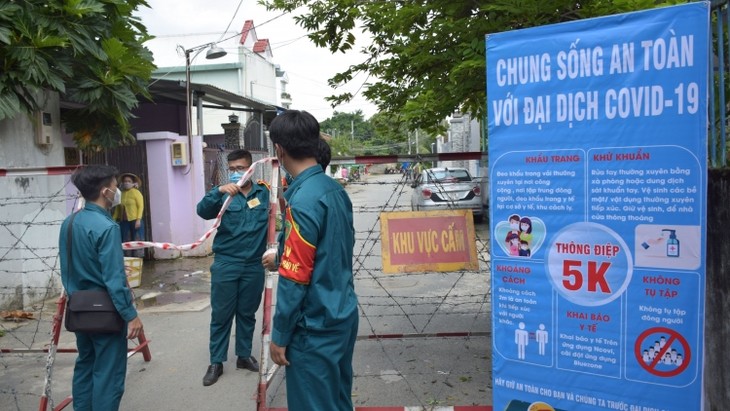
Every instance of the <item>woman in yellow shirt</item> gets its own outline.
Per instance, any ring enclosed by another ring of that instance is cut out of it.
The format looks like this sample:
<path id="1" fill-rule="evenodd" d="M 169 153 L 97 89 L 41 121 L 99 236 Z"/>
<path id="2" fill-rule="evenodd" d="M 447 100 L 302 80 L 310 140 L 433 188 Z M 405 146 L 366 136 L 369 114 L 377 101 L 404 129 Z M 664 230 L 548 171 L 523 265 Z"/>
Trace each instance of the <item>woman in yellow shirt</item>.
<path id="1" fill-rule="evenodd" d="M 143 222 L 144 202 L 143 197 L 139 189 L 141 185 L 141 180 L 135 175 L 131 173 L 123 173 L 120 177 L 120 181 L 119 186 L 122 191 L 121 202 L 114 210 L 114 219 L 119 223 L 122 238 L 122 242 L 135 241 L 140 241 L 144 240 L 144 226 Z M 125 251 L 125 253 L 133 254 L 135 251 Z"/>

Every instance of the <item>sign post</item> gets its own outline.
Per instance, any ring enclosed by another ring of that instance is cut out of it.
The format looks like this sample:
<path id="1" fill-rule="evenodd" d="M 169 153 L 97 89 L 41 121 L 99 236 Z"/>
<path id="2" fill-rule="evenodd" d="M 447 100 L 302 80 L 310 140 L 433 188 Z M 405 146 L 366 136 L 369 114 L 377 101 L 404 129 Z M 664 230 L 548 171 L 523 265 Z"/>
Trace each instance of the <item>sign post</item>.
<path id="1" fill-rule="evenodd" d="M 478 265 L 472 210 L 443 210 L 441 211 L 395 212 L 385 212 L 380 214 L 382 242 L 383 273 L 424 272 L 428 271 L 441 272 L 464 270 L 478 270 Z"/>
<path id="2" fill-rule="evenodd" d="M 492 271 L 494 408 L 500 410 L 701 410 L 704 313 L 707 145 L 707 100 L 709 49 L 709 2 L 697 3 L 487 35 L 487 75 Z"/>

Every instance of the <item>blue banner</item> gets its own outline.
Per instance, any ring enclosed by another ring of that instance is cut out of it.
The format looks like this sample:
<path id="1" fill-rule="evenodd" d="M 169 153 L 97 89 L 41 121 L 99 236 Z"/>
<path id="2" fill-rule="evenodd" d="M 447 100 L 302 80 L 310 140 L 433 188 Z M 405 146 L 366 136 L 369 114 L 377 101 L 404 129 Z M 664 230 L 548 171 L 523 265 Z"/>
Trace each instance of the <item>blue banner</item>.
<path id="1" fill-rule="evenodd" d="M 491 234 L 494 410 L 512 411 L 563 410 L 685 411 L 701 409 L 704 317 L 707 145 L 707 93 L 709 70 L 709 2 L 697 3 L 494 34 L 486 37 Z"/>

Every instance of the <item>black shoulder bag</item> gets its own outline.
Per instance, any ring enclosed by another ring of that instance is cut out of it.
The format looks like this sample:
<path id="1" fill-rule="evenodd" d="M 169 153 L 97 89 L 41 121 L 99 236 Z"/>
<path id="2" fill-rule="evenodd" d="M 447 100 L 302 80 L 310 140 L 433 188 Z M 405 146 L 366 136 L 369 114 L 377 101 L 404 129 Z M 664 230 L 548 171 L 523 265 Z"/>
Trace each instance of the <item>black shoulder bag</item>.
<path id="1" fill-rule="evenodd" d="M 104 290 L 78 290 L 68 295 L 64 324 L 67 330 L 73 332 L 96 333 L 116 333 L 122 331 L 126 323 L 116 309 L 112 302 L 108 292 Z M 77 213 L 74 213 L 69 221 L 67 236 L 67 253 L 68 275 L 72 275 L 72 223 Z"/>

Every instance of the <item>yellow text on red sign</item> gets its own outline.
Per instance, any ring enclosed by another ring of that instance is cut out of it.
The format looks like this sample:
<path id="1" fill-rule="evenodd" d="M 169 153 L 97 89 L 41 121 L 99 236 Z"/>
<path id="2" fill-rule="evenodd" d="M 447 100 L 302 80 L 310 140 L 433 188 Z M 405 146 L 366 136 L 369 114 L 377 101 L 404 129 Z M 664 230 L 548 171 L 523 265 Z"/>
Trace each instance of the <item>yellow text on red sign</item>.
<path id="1" fill-rule="evenodd" d="M 473 219 L 471 210 L 449 210 L 447 211 L 387 212 L 380 213 L 382 248 L 383 272 L 390 273 L 438 271 L 477 270 L 478 266 Z"/>

